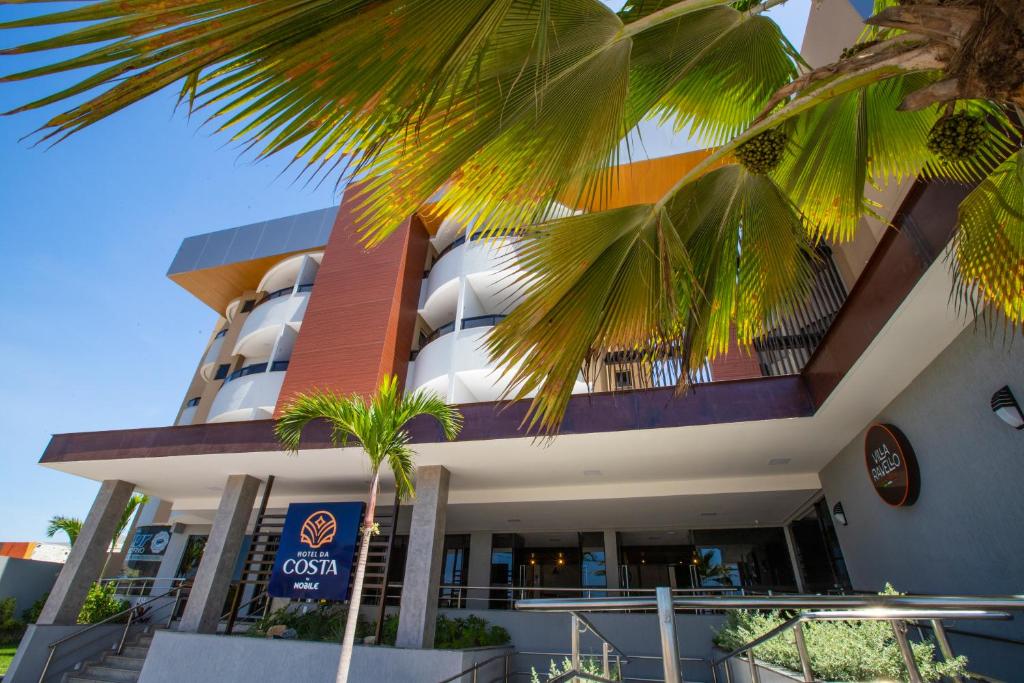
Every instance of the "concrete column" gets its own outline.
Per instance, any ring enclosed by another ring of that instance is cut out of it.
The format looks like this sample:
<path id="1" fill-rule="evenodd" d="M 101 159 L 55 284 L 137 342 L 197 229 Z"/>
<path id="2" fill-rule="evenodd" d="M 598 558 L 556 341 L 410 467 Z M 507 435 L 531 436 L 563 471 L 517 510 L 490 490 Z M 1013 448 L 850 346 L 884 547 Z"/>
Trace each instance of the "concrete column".
<path id="1" fill-rule="evenodd" d="M 172 507 L 172 501 L 167 501 L 153 497 L 140 509 L 135 527 L 164 524 L 168 523 L 169 518 Z"/>
<path id="2" fill-rule="evenodd" d="M 798 593 L 806 593 L 801 566 L 798 557 L 795 540 L 792 531 L 791 524 L 788 524 L 783 527 L 788 552 L 792 567 Z"/>
<path id="3" fill-rule="evenodd" d="M 118 480 L 104 480 L 101 485 L 93 504 L 84 522 L 81 530 L 43 608 L 37 623 L 69 625 L 75 624 L 90 587 L 99 577 L 105 563 L 111 541 L 122 514 L 135 488 L 134 484 Z"/>
<path id="4" fill-rule="evenodd" d="M 619 570 L 620 570 L 619 553 L 618 532 L 611 530 L 604 530 L 604 539 L 606 570 L 606 587 L 610 589 L 616 589 L 621 588 Z M 613 597 L 618 594 L 614 593 L 610 595 Z"/>
<path id="5" fill-rule="evenodd" d="M 492 532 L 473 532 L 470 536 L 470 544 L 468 574 L 468 585 L 480 587 L 490 586 L 491 576 L 491 564 Z M 489 608 L 488 598 L 490 594 L 490 590 L 469 590 L 468 595 L 469 599 L 466 606 L 471 609 L 485 609 Z"/>
<path id="6" fill-rule="evenodd" d="M 416 496 L 411 520 L 396 642 L 397 647 L 416 648 L 432 648 L 434 640 L 439 586 L 442 568 L 445 526 L 450 474 L 443 466 L 427 466 L 416 469 Z"/>
<path id="7" fill-rule="evenodd" d="M 222 614 L 239 553 L 243 543 L 246 529 L 261 481 L 249 475 L 230 475 L 227 480 L 208 540 L 186 606 L 179 628 L 182 632 L 215 633 Z"/>

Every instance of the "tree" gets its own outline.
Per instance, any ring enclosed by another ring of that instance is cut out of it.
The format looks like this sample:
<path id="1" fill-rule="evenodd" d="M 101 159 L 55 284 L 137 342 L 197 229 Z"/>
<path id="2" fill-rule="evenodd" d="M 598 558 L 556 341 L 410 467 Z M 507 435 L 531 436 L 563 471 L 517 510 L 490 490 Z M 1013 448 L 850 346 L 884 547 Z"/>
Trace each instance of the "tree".
<path id="1" fill-rule="evenodd" d="M 330 425 L 332 444 L 343 448 L 351 440 L 357 440 L 370 463 L 371 482 L 347 617 L 337 678 L 338 683 L 347 683 L 370 540 L 375 531 L 374 517 L 382 467 L 386 465 L 395 477 L 396 495 L 400 498 L 414 496 L 413 472 L 414 464 L 407 424 L 417 416 L 430 416 L 438 422 L 446 439 L 455 439 L 461 428 L 462 419 L 459 411 L 431 392 L 418 392 L 404 396 L 399 388 L 397 376 L 384 378 L 375 394 L 367 400 L 356 394 L 346 397 L 327 391 L 316 390 L 307 394 L 299 394 L 286 404 L 275 427 L 276 435 L 287 452 L 298 454 L 302 432 L 311 421 L 322 419 Z"/>
<path id="2" fill-rule="evenodd" d="M 689 370 L 726 351 L 733 332 L 747 346 L 763 331 L 770 315 L 788 310 L 806 295 L 814 245 L 851 239 L 861 219 L 877 212 L 864 188 L 919 177 L 975 184 L 960 208 L 952 249 L 957 303 L 969 312 L 989 307 L 1014 327 L 1024 322 L 1024 154 L 1019 137 L 1024 103 L 1024 6 L 1017 0 L 877 0 L 864 35 L 833 64 L 811 69 L 764 12 L 783 0 L 629 0 L 617 14 L 597 0 L 343 0 L 307 3 L 216 0 L 110 0 L 3 24 L 6 28 L 91 22 L 52 38 L 5 51 L 11 54 L 72 47 L 85 52 L 6 78 L 10 81 L 90 67 L 82 81 L 16 110 L 21 112 L 76 97 L 75 104 L 43 125 L 39 139 L 58 141 L 171 84 L 180 84 L 181 102 L 191 112 L 200 112 L 261 159 L 284 152 L 309 177 L 358 178 L 356 224 L 368 246 L 378 243 L 417 210 L 449 215 L 487 237 L 524 232 L 521 259 L 529 294 L 487 340 L 489 352 L 511 369 L 515 397 L 535 395 L 528 424 L 556 429 L 579 371 L 614 348 L 681 362 L 680 390 L 688 384 Z M 645 117 L 685 130 L 712 149 L 655 203 L 616 207 L 607 202 L 624 138 Z M 548 220 L 552 201 L 587 209 L 587 214 Z"/>
<path id="3" fill-rule="evenodd" d="M 49 521 L 46 532 L 47 537 L 51 538 L 58 532 L 64 532 L 68 538 L 70 546 L 74 544 L 82 528 L 82 521 L 78 518 L 59 516 L 54 516 Z"/>

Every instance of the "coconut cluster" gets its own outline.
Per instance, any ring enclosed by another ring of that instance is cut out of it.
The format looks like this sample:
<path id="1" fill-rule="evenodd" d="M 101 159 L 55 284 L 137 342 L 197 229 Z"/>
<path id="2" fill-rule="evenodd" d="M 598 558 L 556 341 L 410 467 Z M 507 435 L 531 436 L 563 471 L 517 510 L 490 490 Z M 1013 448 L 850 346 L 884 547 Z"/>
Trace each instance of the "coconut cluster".
<path id="1" fill-rule="evenodd" d="M 783 131 L 773 129 L 764 132 L 739 146 L 736 150 L 736 155 L 740 162 L 749 172 L 760 175 L 767 174 L 777 168 L 783 156 L 789 136 Z"/>
<path id="2" fill-rule="evenodd" d="M 982 117 L 965 112 L 960 112 L 947 115 L 938 120 L 933 126 L 928 136 L 927 145 L 930 150 L 946 162 L 954 162 L 972 158 L 989 136 Z"/>

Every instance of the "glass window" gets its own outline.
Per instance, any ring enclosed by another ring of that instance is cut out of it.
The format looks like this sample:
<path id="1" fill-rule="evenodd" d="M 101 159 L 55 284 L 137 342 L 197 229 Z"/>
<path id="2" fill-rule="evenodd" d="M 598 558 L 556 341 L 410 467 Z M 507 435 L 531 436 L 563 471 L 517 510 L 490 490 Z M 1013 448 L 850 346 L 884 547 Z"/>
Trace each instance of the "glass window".
<path id="1" fill-rule="evenodd" d="M 230 364 L 221 364 L 218 368 L 214 377 L 214 380 L 222 380 L 226 378 L 230 369 Z"/>
<path id="2" fill-rule="evenodd" d="M 629 389 L 633 387 L 632 371 L 626 370 L 617 370 L 615 373 L 615 383 L 616 389 Z"/>
<path id="3" fill-rule="evenodd" d="M 188 400 L 186 408 L 187 407 L 193 407 L 197 406 L 200 402 L 200 397 L 194 397 Z"/>
<path id="4" fill-rule="evenodd" d="M 177 578 L 189 579 L 194 578 L 198 570 L 200 561 L 208 539 L 208 535 L 190 535 L 187 541 L 182 555 L 176 575 Z"/>
<path id="5" fill-rule="evenodd" d="M 241 307 L 241 312 L 246 313 L 251 312 L 255 306 L 256 300 L 246 300 L 243 304 L 242 309 Z"/>

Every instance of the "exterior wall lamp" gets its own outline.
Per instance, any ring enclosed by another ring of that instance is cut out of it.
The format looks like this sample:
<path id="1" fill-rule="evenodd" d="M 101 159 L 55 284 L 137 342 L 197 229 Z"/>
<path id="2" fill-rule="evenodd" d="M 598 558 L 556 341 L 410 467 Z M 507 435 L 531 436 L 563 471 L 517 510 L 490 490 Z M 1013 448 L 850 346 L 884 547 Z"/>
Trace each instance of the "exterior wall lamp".
<path id="1" fill-rule="evenodd" d="M 841 502 L 837 502 L 832 509 L 832 514 L 836 523 L 841 526 L 848 526 L 848 521 Z"/>
<path id="2" fill-rule="evenodd" d="M 1017 430 L 1024 430 L 1024 414 L 1009 387 L 1004 386 L 993 394 L 991 400 L 991 406 L 994 413 L 1006 423 Z"/>

